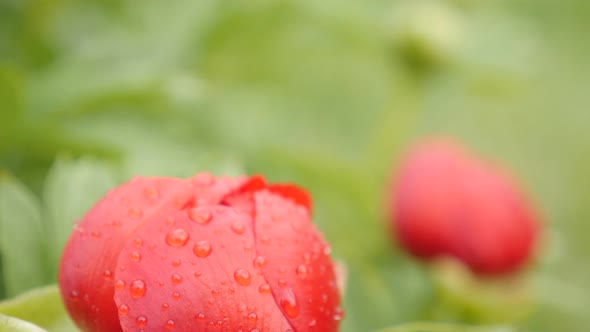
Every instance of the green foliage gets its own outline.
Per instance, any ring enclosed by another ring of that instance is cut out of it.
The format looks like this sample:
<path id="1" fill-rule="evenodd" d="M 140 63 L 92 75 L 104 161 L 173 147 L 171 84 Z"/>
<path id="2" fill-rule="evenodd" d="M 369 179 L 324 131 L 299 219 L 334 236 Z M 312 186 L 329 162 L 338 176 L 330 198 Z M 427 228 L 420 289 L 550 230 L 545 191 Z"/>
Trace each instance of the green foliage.
<path id="1" fill-rule="evenodd" d="M 46 330 L 40 328 L 28 322 L 14 318 L 5 316 L 0 314 L 0 332 L 45 332 Z"/>
<path id="2" fill-rule="evenodd" d="M 0 302 L 0 331 L 4 331 L 1 328 L 2 317 L 8 316 L 13 318 L 31 322 L 51 332 L 73 332 L 78 331 L 69 318 L 63 305 L 56 285 L 51 285 L 31 290 L 12 299 Z M 40 329 L 22 330 L 25 331 L 44 331 Z"/>
<path id="3" fill-rule="evenodd" d="M 55 282 L 58 257 L 74 222 L 108 189 L 134 175 L 188 176 L 205 169 L 217 174 L 264 173 L 273 181 L 294 181 L 309 189 L 314 197 L 315 220 L 333 245 L 334 255 L 350 267 L 342 331 L 370 331 L 410 321 L 433 320 L 476 324 L 510 321 L 506 327 L 481 331 L 586 331 L 590 323 L 587 312 L 590 275 L 588 229 L 590 186 L 588 94 L 590 44 L 582 41 L 589 32 L 590 7 L 585 0 L 554 0 L 490 1 L 462 0 L 422 1 L 408 0 L 318 1 L 314 0 L 198 1 L 116 0 L 93 2 L 75 0 L 27 1 L 0 1 L 0 298 L 13 296 L 29 288 Z M 484 290 L 413 262 L 397 250 L 384 226 L 383 194 L 392 169 L 405 144 L 418 136 L 441 133 L 457 136 L 475 149 L 515 170 L 534 198 L 547 225 L 537 259 L 524 278 L 529 288 L 521 303 Z M 35 319 L 44 310 L 54 310 L 58 295 L 50 301 L 31 295 L 30 299 L 41 311 L 0 312 L 33 322 L 49 330 L 69 331 Z M 480 331 L 475 328 L 423 323 L 385 331 Z"/>

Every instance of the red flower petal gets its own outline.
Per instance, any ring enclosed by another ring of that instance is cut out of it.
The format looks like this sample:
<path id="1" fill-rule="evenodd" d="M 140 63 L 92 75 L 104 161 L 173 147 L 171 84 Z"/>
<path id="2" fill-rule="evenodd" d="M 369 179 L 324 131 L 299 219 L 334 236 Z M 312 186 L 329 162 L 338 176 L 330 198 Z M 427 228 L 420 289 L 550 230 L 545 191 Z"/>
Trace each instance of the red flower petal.
<path id="1" fill-rule="evenodd" d="M 291 184 L 272 184 L 267 187 L 269 191 L 282 196 L 286 198 L 290 199 L 296 203 L 305 207 L 311 212 L 312 210 L 312 203 L 311 198 L 308 192 L 301 188 L 295 185 Z"/>
<path id="2" fill-rule="evenodd" d="M 168 218 L 153 218 L 135 232 L 134 237 L 143 239 L 142 244 L 137 247 L 131 239 L 126 245 L 118 259 L 116 277 L 123 286 L 115 294 L 115 300 L 119 308 L 121 323 L 125 331 L 169 331 L 173 326 L 176 331 L 250 331 L 256 327 L 261 331 L 284 331 L 292 329 L 265 286 L 267 282 L 255 265 L 256 259 L 252 216 L 230 207 L 218 205 L 197 207 L 201 213 L 208 211 L 212 218 L 204 224 L 191 220 L 190 210 L 181 211 Z"/>
<path id="3" fill-rule="evenodd" d="M 74 321 L 84 330 L 93 331 L 121 331 L 113 298 L 113 278 L 115 271 L 115 260 L 131 233 L 151 215 L 157 211 L 165 213 L 175 211 L 191 199 L 193 187 L 188 181 L 170 178 L 136 178 L 110 192 L 87 213 L 75 229 L 66 246 L 61 261 L 59 275 L 59 282 L 63 300 Z"/>
<path id="4" fill-rule="evenodd" d="M 258 264 L 272 289 L 273 296 L 283 312 L 297 331 L 320 331 L 324 332 L 337 331 L 339 322 L 344 316 L 339 304 L 339 295 L 333 266 L 329 256 L 329 248 L 316 228 L 311 224 L 308 210 L 286 198 L 274 194 L 267 190 L 263 190 L 254 194 L 256 209 L 255 231 L 256 235 L 256 246 L 259 257 Z"/>
<path id="5" fill-rule="evenodd" d="M 523 265 L 532 254 L 537 230 L 537 219 L 516 183 L 497 166 L 485 163 L 462 149 L 459 145 L 448 140 L 433 140 L 418 145 L 405 157 L 397 177 L 393 192 L 393 224 L 402 246 L 415 256 L 425 259 L 430 259 L 443 256 L 452 256 L 464 262 L 473 272 L 484 275 L 496 275 L 514 272 Z"/>

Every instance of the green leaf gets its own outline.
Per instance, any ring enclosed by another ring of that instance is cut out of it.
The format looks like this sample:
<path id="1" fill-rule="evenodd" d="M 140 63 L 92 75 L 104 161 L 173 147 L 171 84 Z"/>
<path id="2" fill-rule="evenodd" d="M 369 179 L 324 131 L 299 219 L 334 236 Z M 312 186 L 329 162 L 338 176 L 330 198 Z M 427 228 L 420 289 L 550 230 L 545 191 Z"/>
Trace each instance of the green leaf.
<path id="1" fill-rule="evenodd" d="M 510 327 L 499 326 L 497 327 L 460 325 L 443 323 L 421 322 L 415 322 L 380 330 L 377 332 L 516 332 L 516 330 Z"/>
<path id="2" fill-rule="evenodd" d="M 70 332 L 78 331 L 70 319 L 62 303 L 57 285 L 51 285 L 35 289 L 8 300 L 0 302 L 0 314 L 6 315 L 34 323 L 50 331 L 61 332 Z"/>
<path id="3" fill-rule="evenodd" d="M 54 277 L 63 248 L 73 229 L 74 221 L 82 217 L 88 209 L 102 197 L 107 191 L 115 186 L 117 182 L 113 170 L 107 164 L 90 159 L 72 160 L 58 159 L 50 171 L 46 180 L 43 194 L 46 214 L 46 227 L 48 235 L 49 260 L 48 265 Z"/>
<path id="4" fill-rule="evenodd" d="M 43 332 L 47 330 L 45 330 L 28 322 L 23 321 L 16 318 L 5 316 L 0 314 L 0 332 L 20 332 L 18 331 L 27 332 Z"/>
<path id="5" fill-rule="evenodd" d="M 31 192 L 16 180 L 9 176 L 0 173 L 0 253 L 2 265 L 1 273 L 5 288 L 6 295 L 11 296 L 30 288 L 41 285 L 46 282 L 46 275 L 43 268 L 42 251 L 42 243 L 43 233 L 38 202 Z"/>

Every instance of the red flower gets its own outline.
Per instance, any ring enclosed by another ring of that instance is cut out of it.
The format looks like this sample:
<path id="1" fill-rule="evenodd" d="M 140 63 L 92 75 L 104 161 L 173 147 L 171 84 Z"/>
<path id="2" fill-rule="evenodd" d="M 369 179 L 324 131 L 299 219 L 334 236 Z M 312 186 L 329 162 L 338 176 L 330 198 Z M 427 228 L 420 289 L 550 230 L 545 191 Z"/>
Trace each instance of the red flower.
<path id="1" fill-rule="evenodd" d="M 334 270 L 327 245 L 319 232 L 310 221 L 310 199 L 306 192 L 294 185 L 267 185 L 262 177 L 242 178 L 214 178 L 206 173 L 188 180 L 171 178 L 137 178 L 111 191 L 86 214 L 76 227 L 65 248 L 60 266 L 59 282 L 63 299 L 70 314 L 79 327 L 86 331 L 250 331 L 337 331 L 342 314 Z"/>
<path id="2" fill-rule="evenodd" d="M 483 275 L 496 275 L 514 272 L 523 266 L 532 254 L 538 230 L 537 217 L 513 179 L 497 166 L 486 162 L 468 152 L 451 140 L 433 139 L 414 146 L 404 157 L 392 188 L 390 205 L 392 221 L 395 233 L 403 247 L 415 256 L 427 260 L 444 256 L 454 257 L 468 266 L 473 272 Z"/>

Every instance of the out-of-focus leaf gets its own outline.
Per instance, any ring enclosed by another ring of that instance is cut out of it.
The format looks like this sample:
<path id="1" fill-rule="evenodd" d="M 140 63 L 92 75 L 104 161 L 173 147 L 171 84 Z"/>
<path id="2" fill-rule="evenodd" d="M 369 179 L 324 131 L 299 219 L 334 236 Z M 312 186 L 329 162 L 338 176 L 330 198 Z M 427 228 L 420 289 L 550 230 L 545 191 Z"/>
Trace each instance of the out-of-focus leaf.
<path id="1" fill-rule="evenodd" d="M 45 332 L 47 331 L 33 324 L 16 318 L 6 316 L 0 314 L 0 332 Z"/>
<path id="2" fill-rule="evenodd" d="M 51 285 L 31 290 L 14 298 L 0 302 L 0 314 L 2 314 L 18 318 L 35 324 L 46 329 L 51 332 L 76 332 L 78 330 L 70 319 L 63 305 L 57 285 Z"/>
<path id="3" fill-rule="evenodd" d="M 62 250 L 73 229 L 74 223 L 79 218 L 110 189 L 114 187 L 118 182 L 113 168 L 105 163 L 90 159 L 71 160 L 63 159 L 58 159 L 53 166 L 46 179 L 43 196 L 45 208 L 45 225 L 48 243 L 49 259 L 47 266 L 55 277 Z"/>
<path id="4" fill-rule="evenodd" d="M 441 323 L 421 322 L 416 322 L 414 323 L 410 323 L 394 327 L 387 328 L 377 331 L 380 332 L 516 332 L 517 330 L 511 327 L 499 326 L 496 327 L 492 326 L 473 326 Z"/>
<path id="5" fill-rule="evenodd" d="M 530 276 L 525 273 L 507 278 L 490 280 L 477 278 L 466 268 L 460 263 L 450 259 L 436 262 L 432 270 L 434 283 L 439 303 L 432 314 L 437 319 L 489 324 L 497 323 L 512 324 L 523 320 L 529 316 L 533 310 L 532 295 Z"/>
<path id="6" fill-rule="evenodd" d="M 3 277 L 6 295 L 12 296 L 30 288 L 41 285 L 48 280 L 44 266 L 42 252 L 43 234 L 43 227 L 41 223 L 40 209 L 38 201 L 23 185 L 8 175 L 0 172 L 0 238 L 1 272 Z"/>

